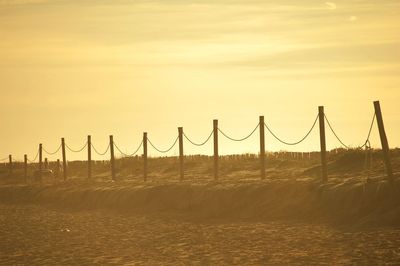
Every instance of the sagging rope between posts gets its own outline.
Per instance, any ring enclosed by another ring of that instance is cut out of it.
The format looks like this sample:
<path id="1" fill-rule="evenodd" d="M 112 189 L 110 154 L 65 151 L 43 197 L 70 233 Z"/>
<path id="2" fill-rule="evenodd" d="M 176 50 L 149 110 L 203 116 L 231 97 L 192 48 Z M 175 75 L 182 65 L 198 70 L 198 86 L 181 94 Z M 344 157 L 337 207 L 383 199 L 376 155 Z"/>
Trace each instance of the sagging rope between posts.
<path id="1" fill-rule="evenodd" d="M 347 149 L 351 149 L 351 147 L 350 146 L 345 144 L 343 141 L 338 135 L 334 129 L 332 125 L 326 115 L 327 114 L 324 114 L 326 122 L 327 122 L 328 126 L 335 137 L 339 142 L 341 145 Z M 368 133 L 366 140 L 363 145 L 358 148 L 362 149 L 368 145 L 370 145 L 370 138 L 375 120 L 376 116 L 376 114 L 374 113 L 371 124 L 370 125 Z"/>
<path id="2" fill-rule="evenodd" d="M 88 143 L 87 141 L 86 141 L 82 148 L 75 150 L 70 147 L 66 144 L 65 145 L 68 150 L 75 153 L 78 153 L 82 151 L 87 147 Z"/>
<path id="3" fill-rule="evenodd" d="M 307 139 L 315 127 L 319 118 L 319 116 L 318 114 L 311 128 L 306 134 L 303 138 L 298 141 L 294 142 L 290 142 L 284 141 L 275 134 L 265 122 L 264 124 L 266 128 L 273 137 L 277 140 L 283 144 L 291 146 L 297 145 L 301 143 Z"/>
<path id="4" fill-rule="evenodd" d="M 114 146 L 121 154 L 122 155 L 128 157 L 132 157 L 136 155 L 139 151 L 140 149 L 143 145 L 143 140 L 142 140 L 137 149 L 131 154 L 127 154 L 123 152 L 122 151 L 117 145 L 114 141 Z"/>
<path id="5" fill-rule="evenodd" d="M 166 150 L 162 150 L 156 147 L 150 140 L 151 139 L 147 139 L 148 143 L 157 151 L 161 153 L 167 153 L 173 149 L 177 143 L 179 139 L 179 137 L 177 137 L 173 143 L 172 146 L 171 146 L 167 149 Z"/>
<path id="6" fill-rule="evenodd" d="M 260 124 L 257 124 L 257 125 L 251 133 L 245 137 L 244 138 L 236 139 L 229 136 L 225 133 L 219 128 L 218 129 L 218 130 L 223 136 L 232 141 L 239 142 L 244 141 L 248 139 L 255 133 L 258 128 L 259 128 Z"/>
<path id="7" fill-rule="evenodd" d="M 365 148 L 364 172 L 366 176 L 363 185 L 363 189 L 365 193 L 365 187 L 366 183 L 368 183 L 371 176 L 372 162 L 372 149 L 370 141 L 370 137 L 372 132 L 373 127 L 376 117 L 376 113 L 374 113 L 368 132 L 368 134 L 366 140 L 363 145 L 358 148 L 361 150 Z M 329 127 L 333 134 L 336 138 L 346 149 L 350 149 L 349 145 L 345 145 L 343 141 L 339 138 L 338 134 L 336 133 L 326 115 L 324 113 L 325 119 Z"/>
<path id="8" fill-rule="evenodd" d="M 370 141 L 370 137 L 372 132 L 373 126 L 375 122 L 376 118 L 376 114 L 374 113 L 371 124 L 369 130 L 368 135 L 365 142 L 360 148 L 369 147 L 367 146 L 368 144 L 370 149 L 371 148 Z"/>
<path id="9" fill-rule="evenodd" d="M 187 136 L 185 133 L 184 131 L 183 134 L 183 135 L 187 141 L 189 141 L 192 145 L 200 147 L 200 146 L 204 146 L 209 141 L 213 135 L 213 131 L 211 131 L 210 135 L 208 137 L 205 141 L 201 143 L 197 143 L 193 141 L 189 138 Z"/>
<path id="10" fill-rule="evenodd" d="M 39 150 L 38 148 L 37 153 L 34 158 L 35 159 L 31 160 L 28 158 L 27 157 L 27 161 L 31 163 L 35 163 L 37 159 L 39 156 Z"/>
<path id="11" fill-rule="evenodd" d="M 337 133 L 335 131 L 331 125 L 331 124 L 326 115 L 327 114 L 324 114 L 324 118 L 326 121 L 331 131 L 339 142 L 340 142 L 341 145 L 347 149 L 351 149 L 349 148 L 351 147 L 345 144 L 344 143 L 339 137 Z"/>
<path id="12" fill-rule="evenodd" d="M 54 155 L 59 152 L 62 147 L 61 143 L 60 146 L 55 150 L 57 151 L 52 152 L 48 152 L 43 146 L 42 149 L 46 154 L 50 155 Z"/>
<path id="13" fill-rule="evenodd" d="M 93 144 L 91 144 L 91 146 L 97 155 L 102 156 L 103 156 L 108 152 L 110 148 L 110 144 L 109 143 L 106 149 L 103 153 L 101 153 L 97 150 Z"/>

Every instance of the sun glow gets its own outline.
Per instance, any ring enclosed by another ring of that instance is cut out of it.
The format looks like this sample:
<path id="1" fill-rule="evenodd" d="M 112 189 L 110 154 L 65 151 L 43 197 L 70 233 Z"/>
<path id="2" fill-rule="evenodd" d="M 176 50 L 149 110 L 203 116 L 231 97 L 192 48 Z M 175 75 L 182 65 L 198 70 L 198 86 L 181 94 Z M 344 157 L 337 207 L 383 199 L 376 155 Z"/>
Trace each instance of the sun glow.
<path id="1" fill-rule="evenodd" d="M 245 1 L 228 4 L 224 1 L 182 3 L 178 1 L 162 2 L 133 1 L 92 3 L 57 1 L 2 1 L 0 7 L 1 17 L 0 72 L 3 100 L 0 111 L 8 115 L 2 117 L 3 128 L 0 137 L 8 141 L 2 144 L 2 154 L 32 154 L 39 143 L 43 142 L 50 147 L 57 147 L 61 137 L 66 137 L 71 144 L 79 146 L 88 133 L 101 145 L 105 146 L 111 133 L 126 150 L 134 149 L 145 130 L 162 146 L 167 146 L 176 136 L 178 126 L 183 126 L 196 139 L 200 140 L 207 136 L 212 126 L 212 119 L 218 118 L 223 129 L 238 137 L 247 134 L 257 122 L 259 115 L 263 115 L 283 139 L 295 140 L 305 132 L 314 118 L 318 105 L 324 105 L 343 138 L 352 146 L 361 145 L 373 111 L 372 100 L 381 100 L 390 146 L 400 146 L 398 105 L 399 97 L 399 17 L 393 12 L 400 4 L 385 0 L 377 6 L 354 0 L 339 4 L 328 2 L 315 5 L 312 1 L 295 2 L 289 5 Z M 232 145 L 222 142 L 222 153 L 258 152 L 258 141 L 256 136 L 247 143 Z M 317 131 L 306 144 L 293 149 L 302 150 L 317 150 L 319 145 Z M 212 153 L 211 147 L 200 148 L 185 146 L 186 153 Z M 268 136 L 267 150 L 292 149 L 275 142 Z M 328 149 L 340 146 L 332 135 L 328 135 Z M 380 146 L 375 131 L 373 145 Z"/>

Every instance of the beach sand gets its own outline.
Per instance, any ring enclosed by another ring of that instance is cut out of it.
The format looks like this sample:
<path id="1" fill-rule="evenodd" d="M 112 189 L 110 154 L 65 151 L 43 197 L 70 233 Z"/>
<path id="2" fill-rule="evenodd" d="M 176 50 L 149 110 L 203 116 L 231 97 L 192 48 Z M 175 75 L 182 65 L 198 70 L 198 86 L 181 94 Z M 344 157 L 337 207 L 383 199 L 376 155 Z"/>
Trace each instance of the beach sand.
<path id="1" fill-rule="evenodd" d="M 0 204 L 0 265 L 7 265 L 147 265 L 322 265 L 376 265 L 380 264 L 395 265 L 400 264 L 400 229 L 389 228 L 349 229 L 322 224 L 283 222 L 228 221 L 213 219 L 198 221 L 185 216 L 163 214 L 141 215 L 101 210 L 69 211 L 36 205 L 20 204 Z"/>

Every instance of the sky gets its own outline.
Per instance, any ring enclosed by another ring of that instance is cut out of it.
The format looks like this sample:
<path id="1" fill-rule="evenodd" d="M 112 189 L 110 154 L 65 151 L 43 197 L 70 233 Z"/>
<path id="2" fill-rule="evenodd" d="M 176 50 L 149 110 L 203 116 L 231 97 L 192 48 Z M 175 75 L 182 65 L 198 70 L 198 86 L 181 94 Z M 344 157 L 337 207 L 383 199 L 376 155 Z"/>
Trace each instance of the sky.
<path id="1" fill-rule="evenodd" d="M 400 2 L 392 0 L 371 1 L 365 0 L 328 1 L 306 0 L 196 0 L 68 0 L 0 0 L 0 91 L 1 95 L 0 116 L 0 159 L 12 154 L 16 160 L 21 159 L 25 153 L 32 160 L 41 142 L 49 153 L 57 149 L 61 137 L 65 137 L 67 144 L 74 149 L 82 148 L 88 134 L 92 135 L 93 143 L 100 152 L 106 148 L 109 135 L 114 135 L 115 142 L 124 153 L 131 153 L 138 147 L 144 131 L 148 132 L 150 140 L 161 149 L 167 149 L 177 137 L 177 127 L 183 126 L 186 134 L 196 142 L 202 142 L 212 132 L 212 119 L 219 119 L 219 128 L 234 138 L 244 137 L 254 129 L 261 114 L 280 139 L 295 141 L 303 137 L 311 126 L 317 114 L 318 106 L 325 106 L 325 112 L 339 136 L 348 145 L 354 147 L 364 144 L 373 114 L 373 101 L 380 100 L 390 147 L 400 146 L 400 16 Z M 257 153 L 259 149 L 259 137 L 257 132 L 247 141 L 238 143 L 229 141 L 220 136 L 220 154 Z M 298 146 L 288 147 L 276 141 L 270 134 L 266 134 L 266 148 L 270 151 L 288 150 L 307 151 L 319 149 L 318 127 L 309 138 Z M 184 143 L 185 154 L 212 154 L 212 141 L 200 148 Z M 341 147 L 339 143 L 327 128 L 327 149 Z M 378 132 L 375 125 L 370 141 L 374 147 L 380 147 Z M 76 154 L 68 152 L 68 159 L 85 159 L 85 152 Z M 166 155 L 175 155 L 179 152 L 176 146 Z M 150 156 L 161 155 L 149 147 Z M 48 157 L 52 160 L 60 157 L 59 153 Z"/>

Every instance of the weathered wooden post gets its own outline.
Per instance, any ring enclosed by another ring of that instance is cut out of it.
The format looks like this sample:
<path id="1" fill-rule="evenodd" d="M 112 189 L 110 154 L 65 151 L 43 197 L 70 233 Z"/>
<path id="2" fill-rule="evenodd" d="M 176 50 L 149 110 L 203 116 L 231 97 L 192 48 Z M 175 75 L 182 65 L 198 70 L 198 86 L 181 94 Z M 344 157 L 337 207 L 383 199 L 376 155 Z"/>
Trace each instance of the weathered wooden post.
<path id="1" fill-rule="evenodd" d="M 218 120 L 214 119 L 216 120 L 213 120 L 213 128 L 214 146 L 214 179 L 217 180 L 218 180 L 219 174 L 219 160 L 218 141 Z"/>
<path id="2" fill-rule="evenodd" d="M 28 158 L 26 153 L 24 156 L 24 182 L 27 183 L 27 178 L 28 162 Z"/>
<path id="3" fill-rule="evenodd" d="M 260 154 L 261 172 L 261 179 L 265 179 L 266 175 L 265 162 L 265 128 L 264 124 L 265 124 L 264 120 L 264 116 L 260 116 L 259 119 L 260 137 Z"/>
<path id="4" fill-rule="evenodd" d="M 322 180 L 323 182 L 327 182 L 328 177 L 327 170 L 327 163 L 326 148 L 326 144 L 325 125 L 325 121 L 324 108 L 323 106 L 319 106 L 319 116 L 320 136 L 321 156 Z"/>
<path id="5" fill-rule="evenodd" d="M 390 157 L 390 151 L 388 142 L 387 137 L 384 126 L 383 118 L 379 101 L 375 101 L 374 104 L 375 111 L 380 137 L 383 154 L 384 161 L 387 174 L 389 182 L 393 182 L 393 172 Z"/>
<path id="6" fill-rule="evenodd" d="M 147 179 L 147 162 L 148 164 L 147 159 L 147 132 L 144 132 L 143 135 L 143 155 L 144 171 L 144 180 L 146 183 Z"/>
<path id="7" fill-rule="evenodd" d="M 110 144 L 110 156 L 111 170 L 112 180 L 116 180 L 115 163 L 114 150 L 114 146 L 113 137 L 111 134 L 109 137 L 110 141 L 109 146 Z"/>
<path id="8" fill-rule="evenodd" d="M 12 155 L 9 155 L 9 175 L 12 175 L 13 171 L 13 166 Z"/>
<path id="9" fill-rule="evenodd" d="M 49 167 L 48 158 L 45 158 L 44 163 L 44 167 L 46 170 L 50 168 Z"/>
<path id="10" fill-rule="evenodd" d="M 180 181 L 183 181 L 184 175 L 184 159 L 183 142 L 183 127 L 179 127 L 178 129 L 179 143 L 179 153 L 180 171 Z"/>
<path id="11" fill-rule="evenodd" d="M 63 138 L 61 139 L 62 143 L 62 152 L 63 168 L 63 173 L 64 181 L 66 181 L 67 177 L 67 167 L 66 154 L 65 143 L 65 139 Z"/>
<path id="12" fill-rule="evenodd" d="M 91 137 L 89 134 L 87 137 L 88 156 L 88 178 L 91 178 L 92 176 L 92 165 L 91 148 L 92 148 L 91 141 Z"/>

